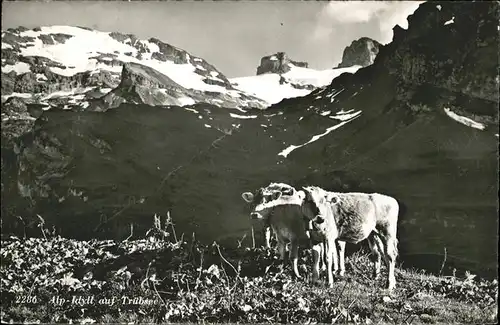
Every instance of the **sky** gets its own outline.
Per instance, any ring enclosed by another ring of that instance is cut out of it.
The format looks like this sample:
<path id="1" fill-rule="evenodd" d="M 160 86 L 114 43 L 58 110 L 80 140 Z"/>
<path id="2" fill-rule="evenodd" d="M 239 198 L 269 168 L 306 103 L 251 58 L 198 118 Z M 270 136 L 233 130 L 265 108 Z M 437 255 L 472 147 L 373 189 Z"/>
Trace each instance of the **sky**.
<path id="1" fill-rule="evenodd" d="M 369 37 L 385 44 L 392 40 L 392 29 L 395 24 L 407 29 L 407 16 L 413 12 L 421 2 L 413 1 L 261 1 L 97 1 L 46 1 L 2 1 L 2 29 L 21 26 L 32 28 L 40 26 L 59 25 L 83 26 L 107 32 L 115 31 L 134 34 L 143 39 L 154 37 L 203 58 L 215 66 L 229 78 L 254 75 L 262 57 L 282 51 L 295 61 L 306 61 L 313 69 L 326 69 L 335 67 L 341 60 L 343 51 L 352 41 L 361 37 Z"/>

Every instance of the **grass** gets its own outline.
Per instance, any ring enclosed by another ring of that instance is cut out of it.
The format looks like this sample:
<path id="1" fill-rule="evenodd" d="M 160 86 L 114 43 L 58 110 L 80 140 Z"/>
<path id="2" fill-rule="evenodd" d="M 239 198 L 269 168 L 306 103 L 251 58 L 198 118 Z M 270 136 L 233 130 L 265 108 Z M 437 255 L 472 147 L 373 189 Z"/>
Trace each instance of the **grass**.
<path id="1" fill-rule="evenodd" d="M 496 280 L 490 281 L 478 279 L 469 273 L 465 278 L 432 276 L 420 270 L 396 269 L 397 288 L 391 293 L 384 289 L 384 275 L 377 282 L 371 278 L 371 264 L 367 255 L 360 252 L 352 254 L 347 260 L 345 278 L 337 280 L 333 288 L 328 288 L 324 282 L 316 285 L 311 284 L 307 275 L 310 269 L 311 257 L 308 250 L 303 251 L 300 263 L 303 280 L 295 280 L 289 267 L 282 269 L 276 253 L 270 249 L 241 247 L 229 250 L 216 244 L 202 245 L 193 238 L 187 240 L 170 238 L 156 218 L 157 232 L 150 231 L 145 239 L 118 242 L 112 241 L 78 241 L 58 237 L 20 239 L 15 237 L 3 238 L 1 249 L 1 322 L 34 323 L 154 323 L 158 322 L 259 323 L 415 324 L 428 323 L 463 324 L 496 323 L 497 315 L 498 284 Z"/>

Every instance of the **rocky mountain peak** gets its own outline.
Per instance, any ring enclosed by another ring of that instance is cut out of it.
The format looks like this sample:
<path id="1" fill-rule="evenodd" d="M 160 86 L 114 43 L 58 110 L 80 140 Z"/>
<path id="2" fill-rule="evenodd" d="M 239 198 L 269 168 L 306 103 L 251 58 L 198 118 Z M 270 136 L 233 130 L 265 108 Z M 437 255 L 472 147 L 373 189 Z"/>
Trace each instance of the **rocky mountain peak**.
<path id="1" fill-rule="evenodd" d="M 2 32 L 2 102 L 13 96 L 31 103 L 42 104 L 48 108 L 63 105 L 69 109 L 77 105 L 81 109 L 93 108 L 103 110 L 114 107 L 120 103 L 127 102 L 161 105 L 190 105 L 200 101 L 226 107 L 245 107 L 264 108 L 267 104 L 261 100 L 234 88 L 231 83 L 224 74 L 206 61 L 183 50 L 154 38 L 143 40 L 133 35 L 116 32 L 107 33 L 80 27 L 66 26 L 48 26 L 31 29 L 20 27 Z M 143 96 L 125 95 L 126 88 L 135 91 L 140 90 Z M 108 98 L 104 98 L 112 89 L 116 90 Z M 160 95 L 168 90 L 168 96 Z M 103 107 L 109 103 L 111 107 Z"/>
<path id="2" fill-rule="evenodd" d="M 341 63 L 336 68 L 350 67 L 348 66 L 358 65 L 364 67 L 373 64 L 374 61 L 379 51 L 379 49 L 382 45 L 378 42 L 370 38 L 366 37 L 361 38 L 353 41 L 349 46 L 344 49 L 343 55 Z"/>
<path id="3" fill-rule="evenodd" d="M 287 72 L 291 70 L 291 65 L 299 67 L 308 68 L 308 63 L 306 62 L 295 61 L 289 58 L 285 52 L 277 52 L 277 53 L 270 55 L 262 57 L 260 64 L 257 68 L 257 75 L 268 73 L 273 73 L 282 74 Z"/>

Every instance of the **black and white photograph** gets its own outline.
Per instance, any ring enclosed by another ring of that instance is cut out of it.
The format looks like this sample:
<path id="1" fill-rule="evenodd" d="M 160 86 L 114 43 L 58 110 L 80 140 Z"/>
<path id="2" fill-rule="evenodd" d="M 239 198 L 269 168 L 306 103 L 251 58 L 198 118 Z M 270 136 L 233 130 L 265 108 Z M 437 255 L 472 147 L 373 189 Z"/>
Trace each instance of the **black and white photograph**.
<path id="1" fill-rule="evenodd" d="M 1 3 L 1 177 L 0 322 L 8 324 L 188 324 L 498 324 L 500 5 L 499 1 L 301 1 L 297 0 L 143 1 L 18 0 Z"/>

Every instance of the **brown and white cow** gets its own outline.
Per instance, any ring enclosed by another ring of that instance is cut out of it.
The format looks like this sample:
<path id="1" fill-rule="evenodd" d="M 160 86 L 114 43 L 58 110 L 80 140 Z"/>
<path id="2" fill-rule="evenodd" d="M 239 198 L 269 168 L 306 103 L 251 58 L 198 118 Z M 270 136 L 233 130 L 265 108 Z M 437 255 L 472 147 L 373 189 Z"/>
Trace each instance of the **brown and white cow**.
<path id="1" fill-rule="evenodd" d="M 303 215 L 309 220 L 306 228 L 308 233 L 324 238 L 327 262 L 328 281 L 329 285 L 333 286 L 332 262 L 335 271 L 339 269 L 339 261 L 341 274 L 345 271 L 344 249 L 338 245 L 339 241 L 357 243 L 367 239 L 372 250 L 374 269 L 374 276 L 378 277 L 380 273 L 380 259 L 382 254 L 388 268 L 388 289 L 393 289 L 396 283 L 394 272 L 397 253 L 397 223 L 399 211 L 398 202 L 393 198 L 385 195 L 374 193 L 370 194 L 362 193 L 345 193 L 329 192 L 314 186 L 302 188 L 305 195 L 302 206 Z M 313 270 L 313 279 L 318 278 L 319 272 L 317 258 Z"/>
<path id="2" fill-rule="evenodd" d="M 278 242 L 278 250 L 282 259 L 285 260 L 286 246 L 290 242 L 290 248 L 289 257 L 292 263 L 293 271 L 297 278 L 301 278 L 298 269 L 298 252 L 299 246 L 309 246 L 309 239 L 306 234 L 306 225 L 302 211 L 303 194 L 299 196 L 294 187 L 287 184 L 281 183 L 272 183 L 268 186 L 260 189 L 254 194 L 250 192 L 242 193 L 242 198 L 253 206 L 250 215 L 252 219 L 259 219 L 264 221 L 268 227 L 272 228 Z"/>
<path id="3" fill-rule="evenodd" d="M 296 193 L 296 189 L 289 185 L 284 183 L 271 183 L 267 186 L 261 188 L 254 193 L 248 192 L 242 193 L 242 197 L 245 201 L 251 205 L 252 211 L 250 215 L 252 219 L 257 220 L 261 220 L 264 224 L 264 233 L 265 245 L 267 248 L 271 248 L 271 238 L 272 228 L 269 223 L 267 218 L 263 218 L 259 212 L 254 211 L 255 207 L 259 206 L 261 204 L 269 202 L 279 198 L 282 195 L 290 196 Z"/>

